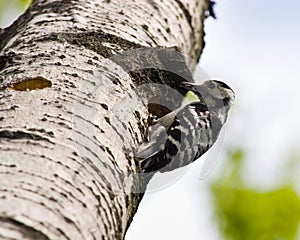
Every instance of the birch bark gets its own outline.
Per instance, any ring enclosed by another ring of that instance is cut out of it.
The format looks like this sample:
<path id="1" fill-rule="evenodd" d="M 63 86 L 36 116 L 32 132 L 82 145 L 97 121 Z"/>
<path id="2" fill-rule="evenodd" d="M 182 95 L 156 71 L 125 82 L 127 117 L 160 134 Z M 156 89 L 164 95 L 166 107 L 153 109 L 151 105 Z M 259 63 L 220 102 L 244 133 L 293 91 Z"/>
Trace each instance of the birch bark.
<path id="1" fill-rule="evenodd" d="M 55 0 L 35 0 L 31 7 L 10 26 L 0 31 L 0 229 L 0 239 L 123 239 L 127 229 L 141 200 L 147 179 L 142 179 L 133 156 L 133 149 L 145 139 L 147 113 L 147 109 L 136 90 L 138 80 L 141 85 L 144 80 L 153 81 L 152 76 L 143 78 L 144 72 L 139 73 L 139 77 L 127 70 L 125 66 L 131 66 L 135 58 L 123 58 L 124 53 L 144 47 L 151 49 L 157 47 L 161 49 L 175 46 L 186 57 L 188 69 L 193 70 L 203 48 L 203 23 L 209 4 L 207 0 L 146 0 L 142 1 L 116 0 L 79 0 L 75 1 Z M 162 82 L 167 78 L 162 76 Z"/>

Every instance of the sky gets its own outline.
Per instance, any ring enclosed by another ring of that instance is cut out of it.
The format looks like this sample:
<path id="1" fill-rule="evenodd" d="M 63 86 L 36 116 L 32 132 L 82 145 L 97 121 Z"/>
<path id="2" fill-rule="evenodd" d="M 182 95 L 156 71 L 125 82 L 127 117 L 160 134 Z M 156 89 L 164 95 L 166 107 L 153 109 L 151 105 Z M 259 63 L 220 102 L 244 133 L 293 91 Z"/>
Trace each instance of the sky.
<path id="1" fill-rule="evenodd" d="M 126 236 L 126 240 L 149 239 L 196 240 L 202 239 L 209 240 L 217 240 L 222 239 L 218 232 L 218 227 L 213 215 L 212 201 L 207 184 L 219 175 L 222 170 L 226 149 L 233 149 L 241 147 L 247 151 L 246 164 L 244 168 L 244 178 L 249 184 L 262 189 L 271 188 L 282 183 L 284 175 L 281 170 L 288 162 L 288 158 L 294 154 L 300 155 L 300 118 L 299 103 L 300 73 L 299 69 L 300 57 L 300 0 L 285 1 L 257 0 L 246 1 L 236 0 L 218 0 L 215 8 L 217 20 L 210 18 L 205 21 L 205 35 L 206 46 L 195 73 L 196 81 L 204 70 L 211 78 L 224 81 L 236 91 L 236 101 L 229 117 L 228 122 L 217 143 L 205 156 L 178 174 L 176 179 L 159 174 L 151 181 L 149 188 L 142 201 Z M 203 172 L 203 165 L 211 160 L 217 164 Z M 17 14 L 10 12 L 10 16 Z"/>
<path id="2" fill-rule="evenodd" d="M 185 239 L 194 240 L 217 240 L 222 239 L 218 232 L 218 227 L 213 215 L 212 201 L 208 188 L 208 182 L 217 177 L 222 170 L 222 162 L 226 150 L 241 147 L 246 150 L 246 163 L 244 169 L 244 179 L 255 188 L 268 189 L 282 184 L 285 176 L 281 170 L 288 163 L 288 159 L 294 154 L 299 154 L 300 148 L 300 96 L 299 92 L 300 84 L 300 73 L 299 69 L 300 57 L 300 1 L 294 0 L 289 1 L 259 0 L 244 1 L 236 0 L 218 0 L 216 6 L 217 21 L 211 18 L 206 20 L 205 26 L 206 36 L 206 46 L 195 74 L 195 78 L 201 78 L 201 71 L 205 71 L 211 78 L 224 81 L 236 91 L 236 101 L 226 126 L 224 135 L 219 142 L 220 146 L 213 149 L 211 155 L 219 155 L 217 164 L 206 178 L 201 178 L 202 165 L 206 158 L 197 160 L 176 182 L 165 188 L 146 193 L 126 237 L 126 240 L 172 239 L 177 240 Z"/>
<path id="3" fill-rule="evenodd" d="M 262 183 L 270 186 L 276 182 L 274 178 L 280 175 L 280 168 L 287 158 L 300 147 L 300 114 L 296 106 L 300 101 L 299 87 L 300 73 L 298 65 L 300 58 L 300 36 L 297 32 L 300 26 L 300 1 L 290 1 L 285 5 L 280 1 L 242 1 L 232 0 L 230 1 L 219 1 L 216 10 L 219 16 L 218 21 L 214 22 L 207 22 L 206 28 L 207 34 L 206 40 L 208 45 L 200 64 L 212 77 L 219 78 L 229 83 L 236 92 L 236 106 L 227 127 L 230 134 L 227 140 L 233 145 L 242 145 L 248 152 L 247 168 L 250 175 L 255 175 L 254 184 L 258 185 Z"/>

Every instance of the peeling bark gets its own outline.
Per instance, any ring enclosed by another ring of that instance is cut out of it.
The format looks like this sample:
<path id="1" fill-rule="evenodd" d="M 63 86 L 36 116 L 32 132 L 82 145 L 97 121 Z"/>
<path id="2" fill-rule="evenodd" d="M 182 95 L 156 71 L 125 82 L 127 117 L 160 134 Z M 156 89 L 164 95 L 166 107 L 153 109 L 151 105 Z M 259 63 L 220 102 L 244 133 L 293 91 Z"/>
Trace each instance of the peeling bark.
<path id="1" fill-rule="evenodd" d="M 126 231 L 138 206 L 150 176 L 142 176 L 134 160 L 134 148 L 144 140 L 147 127 L 147 110 L 138 90 L 138 86 L 151 83 L 163 84 L 174 88 L 185 79 L 192 80 L 188 69 L 193 70 L 203 48 L 203 23 L 209 3 L 203 0 L 149 0 L 145 1 L 101 0 L 56 1 L 36 0 L 30 8 L 9 27 L 0 31 L 0 213 L 0 239 L 123 239 Z M 145 70 L 146 66 L 141 66 L 144 62 L 150 66 L 158 66 L 158 69 Z M 180 100 L 171 99 L 169 104 L 178 104 Z M 174 48 L 180 51 L 187 58 L 180 57 Z M 165 69 L 177 67 L 175 73 Z"/>

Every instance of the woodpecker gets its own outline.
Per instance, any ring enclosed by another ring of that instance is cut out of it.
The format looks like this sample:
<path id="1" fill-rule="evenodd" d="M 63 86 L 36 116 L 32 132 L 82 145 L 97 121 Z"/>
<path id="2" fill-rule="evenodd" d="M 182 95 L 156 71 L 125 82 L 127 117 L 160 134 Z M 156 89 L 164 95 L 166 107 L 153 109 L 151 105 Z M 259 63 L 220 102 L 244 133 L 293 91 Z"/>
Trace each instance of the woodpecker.
<path id="1" fill-rule="evenodd" d="M 171 171 L 177 168 L 182 167 L 192 162 L 197 159 L 202 155 L 213 145 L 217 138 L 223 125 L 227 119 L 228 113 L 233 103 L 235 96 L 234 91 L 226 84 L 220 81 L 214 80 L 208 80 L 199 85 L 194 83 L 186 82 L 182 82 L 182 87 L 187 90 L 192 92 L 196 96 L 196 100 L 189 103 L 178 108 L 155 121 L 149 128 L 149 142 L 140 145 L 137 151 L 137 158 L 142 172 L 146 173 L 159 171 L 164 172 Z"/>

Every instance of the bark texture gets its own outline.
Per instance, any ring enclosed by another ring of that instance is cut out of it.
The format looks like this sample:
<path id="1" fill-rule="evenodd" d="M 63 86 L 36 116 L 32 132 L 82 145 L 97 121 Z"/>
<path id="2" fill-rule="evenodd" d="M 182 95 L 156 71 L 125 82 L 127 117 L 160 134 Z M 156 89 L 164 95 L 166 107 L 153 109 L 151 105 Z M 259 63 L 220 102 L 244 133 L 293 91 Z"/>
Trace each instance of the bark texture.
<path id="1" fill-rule="evenodd" d="M 126 51 L 143 47 L 150 48 L 157 47 L 161 48 L 174 47 L 192 59 L 198 60 L 203 47 L 203 23 L 209 2 L 202 0 L 146 0 L 142 1 L 116 0 L 80 0 L 74 1 L 56 0 L 36 0 L 31 7 L 8 28 L 0 31 L 0 239 L 123 239 L 126 231 L 140 202 L 145 185 L 133 157 L 133 148 L 143 141 L 146 128 L 147 110 L 135 88 L 144 81 L 152 82 L 151 72 L 143 78 L 143 70 L 138 75 L 131 69 L 138 67 L 131 53 L 126 59 Z M 193 70 L 195 61 L 186 60 L 188 67 Z M 158 75 L 162 84 L 169 77 Z M 145 55 L 139 51 L 137 55 L 141 58 Z M 158 56 L 155 61 L 163 66 Z M 184 65 L 182 58 L 179 62 Z"/>

